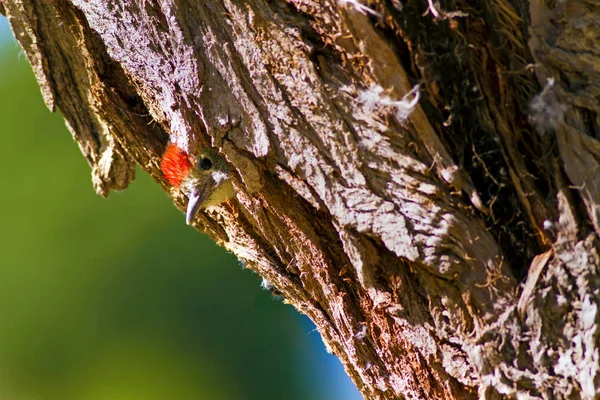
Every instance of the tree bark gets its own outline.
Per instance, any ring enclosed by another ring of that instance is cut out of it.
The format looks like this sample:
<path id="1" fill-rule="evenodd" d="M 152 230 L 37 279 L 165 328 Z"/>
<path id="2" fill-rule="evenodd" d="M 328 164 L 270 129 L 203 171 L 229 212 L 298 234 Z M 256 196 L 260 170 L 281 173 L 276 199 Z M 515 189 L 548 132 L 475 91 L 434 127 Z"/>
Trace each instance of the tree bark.
<path id="1" fill-rule="evenodd" d="M 570 398 L 593 399 L 600 394 L 598 322 L 600 222 L 600 8 L 596 0 L 494 0 L 487 2 L 452 0 L 307 1 L 63 0 L 0 0 L 0 5 L 32 66 L 49 109 L 59 109 L 91 167 L 95 191 L 104 196 L 131 183 L 136 164 L 151 175 L 182 209 L 187 199 L 178 189 L 168 187 L 159 170 L 160 157 L 169 140 L 196 152 L 205 144 L 219 149 L 231 165 L 236 198 L 200 214 L 196 227 L 236 255 L 317 325 L 327 349 L 338 356 L 365 399 Z"/>

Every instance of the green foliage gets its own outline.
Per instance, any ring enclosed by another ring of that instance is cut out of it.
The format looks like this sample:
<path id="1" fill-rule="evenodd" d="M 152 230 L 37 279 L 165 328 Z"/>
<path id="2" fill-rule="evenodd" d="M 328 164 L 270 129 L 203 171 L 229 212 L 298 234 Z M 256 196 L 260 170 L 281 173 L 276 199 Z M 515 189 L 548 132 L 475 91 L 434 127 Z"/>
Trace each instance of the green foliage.
<path id="1" fill-rule="evenodd" d="M 323 355 L 319 337 L 293 309 L 273 300 L 268 292 L 260 290 L 258 279 L 240 268 L 236 259 L 184 224 L 184 217 L 144 172 L 138 171 L 136 181 L 124 193 L 112 193 L 106 201 L 92 191 L 90 170 L 59 115 L 47 112 L 25 56 L 18 56 L 17 46 L 6 42 L 0 42 L 0 130 L 4 150 L 0 162 L 2 174 L 0 288 L 0 399 L 96 400 L 143 399 L 346 399 L 357 396 L 355 390 L 341 394 L 339 363 L 331 355 Z"/>

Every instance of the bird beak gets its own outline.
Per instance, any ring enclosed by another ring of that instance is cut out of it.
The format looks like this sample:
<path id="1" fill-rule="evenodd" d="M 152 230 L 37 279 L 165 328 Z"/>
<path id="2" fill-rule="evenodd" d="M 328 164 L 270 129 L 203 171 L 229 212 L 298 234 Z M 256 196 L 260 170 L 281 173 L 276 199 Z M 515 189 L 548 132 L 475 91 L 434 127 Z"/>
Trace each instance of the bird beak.
<path id="1" fill-rule="evenodd" d="M 201 185 L 193 188 L 190 194 L 186 214 L 186 224 L 189 225 L 191 224 L 194 218 L 202 206 L 208 199 L 211 192 L 209 185 Z"/>

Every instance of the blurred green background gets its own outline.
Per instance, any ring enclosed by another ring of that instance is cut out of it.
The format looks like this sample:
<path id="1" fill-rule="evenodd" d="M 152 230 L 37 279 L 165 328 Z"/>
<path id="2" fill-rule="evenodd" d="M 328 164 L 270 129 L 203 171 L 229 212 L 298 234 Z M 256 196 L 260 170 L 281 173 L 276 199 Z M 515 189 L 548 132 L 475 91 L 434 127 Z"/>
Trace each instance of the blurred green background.
<path id="1" fill-rule="evenodd" d="M 28 62 L 13 38 L 5 18 L 0 16 L 0 133 L 3 145 L 0 167 L 2 182 L 0 201 L 0 400 L 38 400 L 291 399 L 361 399 L 336 358 L 326 353 L 320 337 L 309 320 L 260 289 L 258 277 L 242 269 L 235 258 L 183 223 L 185 218 L 142 170 L 127 191 L 111 194 L 107 201 L 96 195 L 92 189 L 90 169 L 58 114 L 48 113 Z"/>

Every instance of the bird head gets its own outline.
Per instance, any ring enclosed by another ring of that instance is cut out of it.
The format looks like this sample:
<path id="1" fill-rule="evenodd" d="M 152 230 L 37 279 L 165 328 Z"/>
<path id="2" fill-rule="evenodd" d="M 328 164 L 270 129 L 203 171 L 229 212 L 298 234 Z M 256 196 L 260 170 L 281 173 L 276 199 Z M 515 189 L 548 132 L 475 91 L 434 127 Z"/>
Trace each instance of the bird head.
<path id="1" fill-rule="evenodd" d="M 161 161 L 161 169 L 166 180 L 173 186 L 180 188 L 189 199 L 186 214 L 186 224 L 190 224 L 200 209 L 219 204 L 234 196 L 233 187 L 230 180 L 229 168 L 225 158 L 216 151 L 210 148 L 204 148 L 200 154 L 195 157 L 191 156 L 175 144 L 170 143 L 167 147 Z"/>

